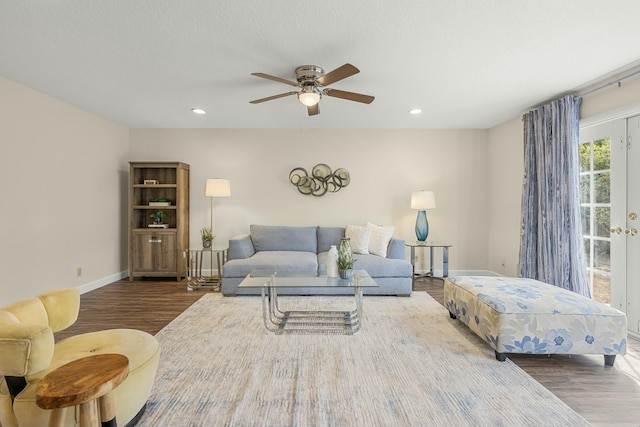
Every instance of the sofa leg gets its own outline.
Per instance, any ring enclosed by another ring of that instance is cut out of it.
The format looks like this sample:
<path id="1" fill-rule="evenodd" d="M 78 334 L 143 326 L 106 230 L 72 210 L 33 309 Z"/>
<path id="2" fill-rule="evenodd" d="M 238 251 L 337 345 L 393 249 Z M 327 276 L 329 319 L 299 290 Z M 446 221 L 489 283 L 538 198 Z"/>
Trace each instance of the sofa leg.
<path id="1" fill-rule="evenodd" d="M 616 355 L 604 355 L 604 361 L 606 366 L 614 366 Z"/>
<path id="2" fill-rule="evenodd" d="M 449 312 L 450 317 L 451 319 L 455 319 L 457 318 L 456 315 L 451 312 Z"/>
<path id="3" fill-rule="evenodd" d="M 495 354 L 495 357 L 498 361 L 503 362 L 506 360 L 506 353 L 498 353 L 498 352 L 494 350 Z"/>

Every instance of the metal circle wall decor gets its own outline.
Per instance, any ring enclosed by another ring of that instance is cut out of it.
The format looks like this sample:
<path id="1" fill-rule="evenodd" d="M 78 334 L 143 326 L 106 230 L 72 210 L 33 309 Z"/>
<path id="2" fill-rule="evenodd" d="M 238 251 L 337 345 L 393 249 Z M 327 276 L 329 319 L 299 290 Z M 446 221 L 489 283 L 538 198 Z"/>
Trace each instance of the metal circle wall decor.
<path id="1" fill-rule="evenodd" d="M 324 195 L 328 192 L 334 193 L 347 186 L 350 182 L 350 176 L 348 171 L 342 167 L 332 172 L 331 168 L 325 164 L 317 164 L 312 168 L 310 176 L 304 168 L 299 167 L 292 169 L 289 175 L 289 180 L 298 190 L 301 194 L 319 197 Z"/>

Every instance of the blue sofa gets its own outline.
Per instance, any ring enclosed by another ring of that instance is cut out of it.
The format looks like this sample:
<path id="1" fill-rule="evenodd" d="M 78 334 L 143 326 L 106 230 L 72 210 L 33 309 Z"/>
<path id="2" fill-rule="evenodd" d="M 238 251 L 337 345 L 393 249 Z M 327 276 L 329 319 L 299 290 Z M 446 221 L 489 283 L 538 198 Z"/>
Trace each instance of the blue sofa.
<path id="1" fill-rule="evenodd" d="M 250 225 L 250 232 L 230 239 L 227 261 L 224 266 L 224 272 L 222 284 L 222 293 L 226 296 L 233 296 L 243 294 L 259 294 L 261 290 L 254 288 L 237 288 L 241 281 L 253 270 L 270 270 L 292 275 L 314 276 L 326 274 L 327 253 L 332 245 L 339 245 L 340 240 L 345 234 L 345 228 L 313 226 L 299 227 L 284 226 Z M 386 257 L 370 254 L 353 254 L 356 261 L 354 268 L 366 270 L 379 286 L 374 288 L 364 288 L 364 295 L 385 295 L 410 296 L 412 289 L 412 266 L 405 258 L 405 240 L 392 237 L 389 243 Z M 304 294 L 353 294 L 352 290 L 348 288 L 304 288 Z M 279 289 L 278 294 L 295 294 L 301 291 L 297 288 Z"/>

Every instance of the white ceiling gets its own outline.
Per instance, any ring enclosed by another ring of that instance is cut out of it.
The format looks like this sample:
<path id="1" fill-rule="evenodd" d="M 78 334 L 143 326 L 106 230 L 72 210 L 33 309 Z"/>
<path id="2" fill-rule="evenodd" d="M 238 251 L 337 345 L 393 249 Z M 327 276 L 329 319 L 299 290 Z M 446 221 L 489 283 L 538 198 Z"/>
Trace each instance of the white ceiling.
<path id="1" fill-rule="evenodd" d="M 640 59 L 639 0 L 323 0 L 124 0 L 96 1 L 44 0 L 0 0 L 0 75 L 132 128 L 488 128 L 510 119 L 536 105 L 638 64 Z M 374 103 L 367 105 L 325 96 L 320 103 L 320 116 L 308 117 L 305 109 L 293 96 L 253 105 L 248 101 L 290 91 L 290 86 L 249 75 L 257 71 L 293 80 L 295 66 L 311 64 L 323 67 L 327 72 L 348 62 L 358 67 L 361 72 L 330 87 L 376 96 Z M 198 106 L 209 111 L 205 116 L 194 115 L 189 109 Z M 424 112 L 414 117 L 406 112 L 417 106 Z"/>

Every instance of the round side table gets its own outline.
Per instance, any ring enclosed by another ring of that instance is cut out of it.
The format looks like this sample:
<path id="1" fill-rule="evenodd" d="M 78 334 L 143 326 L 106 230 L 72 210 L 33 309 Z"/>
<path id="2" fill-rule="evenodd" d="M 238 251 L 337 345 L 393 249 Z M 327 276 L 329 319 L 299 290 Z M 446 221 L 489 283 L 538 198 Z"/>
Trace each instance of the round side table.
<path id="1" fill-rule="evenodd" d="M 129 361 L 126 356 L 119 354 L 99 354 L 82 358 L 68 363 L 54 370 L 45 376 L 38 384 L 36 390 L 36 402 L 39 407 L 52 410 L 49 421 L 49 427 L 64 427 L 66 408 L 80 405 L 80 426 L 99 426 L 97 411 L 97 403 L 100 408 L 100 420 L 103 426 L 116 426 L 115 403 L 111 392 L 127 377 Z"/>

